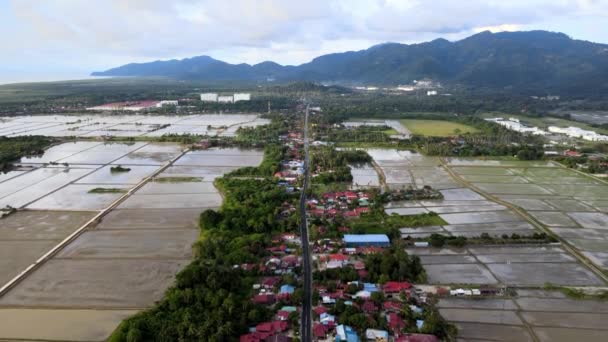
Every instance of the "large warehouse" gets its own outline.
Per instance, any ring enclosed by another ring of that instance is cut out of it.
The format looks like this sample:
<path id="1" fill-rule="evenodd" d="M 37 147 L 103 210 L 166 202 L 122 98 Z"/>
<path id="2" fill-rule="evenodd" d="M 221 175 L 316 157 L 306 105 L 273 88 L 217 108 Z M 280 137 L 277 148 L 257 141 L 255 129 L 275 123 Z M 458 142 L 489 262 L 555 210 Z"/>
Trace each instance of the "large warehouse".
<path id="1" fill-rule="evenodd" d="M 390 241 L 387 235 L 383 234 L 345 234 L 343 240 L 347 247 L 375 246 L 380 247 L 386 247 L 390 246 Z"/>

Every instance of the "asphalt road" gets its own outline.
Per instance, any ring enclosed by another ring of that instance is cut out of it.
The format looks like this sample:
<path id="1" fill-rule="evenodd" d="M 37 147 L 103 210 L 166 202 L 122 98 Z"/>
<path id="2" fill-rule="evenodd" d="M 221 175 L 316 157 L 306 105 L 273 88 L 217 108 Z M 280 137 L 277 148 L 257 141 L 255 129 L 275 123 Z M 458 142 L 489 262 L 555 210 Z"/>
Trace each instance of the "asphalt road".
<path id="1" fill-rule="evenodd" d="M 305 113 L 303 133 L 305 155 L 304 164 L 304 179 L 300 199 L 300 212 L 301 216 L 300 225 L 300 233 L 302 245 L 303 268 L 304 282 L 304 294 L 302 306 L 300 336 L 302 341 L 307 342 L 312 341 L 312 274 L 311 261 L 308 236 L 308 227 L 306 215 L 306 193 L 309 181 L 309 162 L 308 139 L 308 122 L 309 106 L 307 105 Z"/>

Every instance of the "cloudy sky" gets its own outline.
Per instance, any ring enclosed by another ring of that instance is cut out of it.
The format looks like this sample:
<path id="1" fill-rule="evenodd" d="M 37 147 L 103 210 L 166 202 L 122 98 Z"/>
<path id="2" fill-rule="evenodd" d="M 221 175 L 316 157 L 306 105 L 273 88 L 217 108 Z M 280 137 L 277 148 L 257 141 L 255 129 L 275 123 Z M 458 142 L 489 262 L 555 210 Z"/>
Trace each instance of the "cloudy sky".
<path id="1" fill-rule="evenodd" d="M 324 0 L 48 0 L 0 0 L 0 83 L 14 81 L 79 78 L 95 70 L 101 70 L 127 63 L 207 55 L 233 63 L 243 62 L 252 63 L 270 60 L 283 64 L 299 64 L 326 53 L 363 49 L 382 42 L 416 43 L 441 37 L 454 41 L 484 30 L 496 31 L 541 29 L 564 32 L 574 38 L 608 43 L 608 0 Z"/>

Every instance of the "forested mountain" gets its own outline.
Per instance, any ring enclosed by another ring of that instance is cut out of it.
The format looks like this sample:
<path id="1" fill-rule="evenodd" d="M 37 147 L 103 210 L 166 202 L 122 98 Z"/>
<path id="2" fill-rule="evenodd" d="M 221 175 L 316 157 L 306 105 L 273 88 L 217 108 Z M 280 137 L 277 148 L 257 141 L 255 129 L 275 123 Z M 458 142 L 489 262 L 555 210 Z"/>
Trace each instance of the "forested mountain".
<path id="1" fill-rule="evenodd" d="M 282 66 L 273 62 L 264 62 L 256 65 L 227 63 L 205 56 L 186 59 L 127 65 L 92 74 L 98 76 L 165 76 L 179 79 L 202 80 L 231 80 L 264 81 L 271 79 L 279 81 L 290 81 L 299 80 L 353 84 L 359 83 L 385 85 L 405 84 L 417 79 L 428 78 L 450 84 L 459 84 L 471 87 L 545 89 L 549 91 L 569 91 L 573 89 L 583 89 L 587 92 L 608 91 L 608 45 L 572 39 L 565 34 L 542 31 L 481 33 L 456 42 L 439 39 L 429 42 L 411 45 L 392 43 L 377 45 L 362 51 L 338 53 L 321 56 L 299 66 Z"/>

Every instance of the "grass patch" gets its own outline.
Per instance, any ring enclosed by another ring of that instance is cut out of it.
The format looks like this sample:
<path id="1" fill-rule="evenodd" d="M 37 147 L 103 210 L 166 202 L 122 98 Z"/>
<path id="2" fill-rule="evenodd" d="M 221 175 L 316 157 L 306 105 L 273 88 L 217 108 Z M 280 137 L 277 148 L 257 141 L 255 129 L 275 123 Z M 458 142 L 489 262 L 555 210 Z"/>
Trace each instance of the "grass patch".
<path id="1" fill-rule="evenodd" d="M 403 216 L 395 214 L 391 215 L 381 215 L 379 214 L 363 215 L 360 219 L 352 221 L 350 225 L 354 234 L 388 234 L 392 238 L 400 238 L 399 228 L 408 227 L 415 227 L 434 226 L 447 225 L 447 222 L 434 212 L 415 215 L 409 215 Z"/>
<path id="2" fill-rule="evenodd" d="M 178 176 L 174 177 L 164 177 L 154 178 L 153 180 L 154 182 L 163 183 L 178 183 L 197 182 L 201 182 L 204 180 L 200 177 L 181 177 Z"/>
<path id="3" fill-rule="evenodd" d="M 559 291 L 568 297 L 572 299 L 585 300 L 600 300 L 604 301 L 608 300 L 608 291 L 604 290 L 591 294 L 579 289 L 555 285 L 550 283 L 546 283 L 542 289 L 548 290 Z"/>
<path id="4" fill-rule="evenodd" d="M 414 134 L 426 136 L 434 136 L 443 137 L 469 133 L 474 133 L 479 132 L 479 130 L 471 126 L 449 121 L 439 120 L 427 120 L 408 119 L 399 121 Z"/>
<path id="5" fill-rule="evenodd" d="M 126 189 L 116 188 L 95 188 L 90 190 L 89 189 L 88 193 L 98 194 L 109 193 L 126 193 L 127 191 Z"/>

